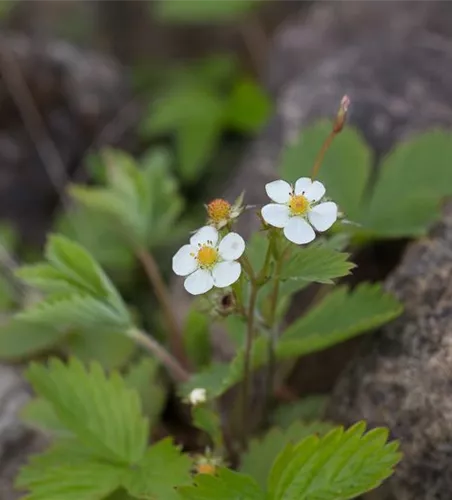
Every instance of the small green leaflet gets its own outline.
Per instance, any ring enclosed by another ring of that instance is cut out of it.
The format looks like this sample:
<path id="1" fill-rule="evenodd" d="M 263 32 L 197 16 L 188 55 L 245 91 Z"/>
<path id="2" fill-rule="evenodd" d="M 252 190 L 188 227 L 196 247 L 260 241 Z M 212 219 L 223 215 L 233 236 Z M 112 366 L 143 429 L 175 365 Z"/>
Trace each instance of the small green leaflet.
<path id="1" fill-rule="evenodd" d="M 268 481 L 268 500 L 296 500 L 300 499 L 345 500 L 354 498 L 380 485 L 383 480 L 392 475 L 395 466 L 402 456 L 398 451 L 398 443 L 394 441 L 388 444 L 388 429 L 377 428 L 365 433 L 365 422 L 359 422 L 345 431 L 342 427 L 335 428 L 323 437 L 309 436 L 297 445 L 288 444 L 277 458 L 272 468 Z"/>
<path id="2" fill-rule="evenodd" d="M 266 500 L 265 494 L 251 477 L 247 475 L 238 473 L 225 468 L 220 468 L 215 476 L 211 475 L 203 474 L 198 475 L 195 480 L 195 485 L 186 487 L 182 487 L 178 489 L 179 494 L 182 499 L 187 500 Z"/>
<path id="3" fill-rule="evenodd" d="M 265 488 L 271 467 L 277 456 L 288 442 L 295 443 L 312 434 L 323 435 L 332 429 L 332 424 L 321 422 L 304 423 L 300 421 L 295 421 L 286 429 L 272 428 L 262 437 L 258 439 L 254 439 L 250 441 L 247 452 L 241 458 L 241 462 L 240 471 L 250 475 L 257 481 L 259 485 Z"/>
<path id="4" fill-rule="evenodd" d="M 172 444 L 171 438 L 167 438 L 159 442 L 148 449 L 143 457 L 125 476 L 123 482 L 124 486 L 132 496 L 142 499 L 171 500 L 177 500 L 180 498 L 177 493 L 176 488 L 182 485 L 187 485 L 191 484 L 190 470 L 191 466 L 191 459 L 186 455 L 182 454 L 178 448 Z"/>
<path id="5" fill-rule="evenodd" d="M 37 394 L 50 402 L 58 418 L 67 429 L 75 434 L 80 441 L 94 456 L 122 464 L 136 463 L 143 455 L 148 440 L 148 423 L 141 413 L 141 404 L 138 394 L 129 388 L 117 372 L 107 378 L 99 363 L 92 363 L 88 371 L 78 360 L 72 359 L 67 365 L 53 358 L 47 367 L 32 362 L 27 372 L 27 377 Z"/>
<path id="6" fill-rule="evenodd" d="M 98 460 L 86 453 L 71 442 L 64 444 L 55 445 L 43 454 L 31 458 L 29 464 L 22 468 L 16 480 L 15 487 L 22 489 L 26 489 L 30 491 L 23 499 L 30 500 L 96 500 L 101 499 L 113 492 L 120 486 L 124 470 L 120 467 L 107 462 Z"/>
<path id="7" fill-rule="evenodd" d="M 277 356 L 281 359 L 289 357 L 305 355 L 324 349 L 382 325 L 398 316 L 402 311 L 402 306 L 394 297 L 387 293 L 383 292 L 380 285 L 374 285 L 363 283 L 349 293 L 346 286 L 337 287 L 326 298 L 304 316 L 293 323 L 284 331 L 277 345 Z"/>
<path id="8" fill-rule="evenodd" d="M 282 279 L 291 281 L 300 280 L 307 282 L 313 282 L 331 284 L 333 279 L 348 275 L 355 265 L 348 261 L 349 254 L 339 252 L 324 246 L 315 245 L 307 247 L 297 247 L 293 244 L 293 250 L 288 261 L 284 264 L 282 272 Z"/>

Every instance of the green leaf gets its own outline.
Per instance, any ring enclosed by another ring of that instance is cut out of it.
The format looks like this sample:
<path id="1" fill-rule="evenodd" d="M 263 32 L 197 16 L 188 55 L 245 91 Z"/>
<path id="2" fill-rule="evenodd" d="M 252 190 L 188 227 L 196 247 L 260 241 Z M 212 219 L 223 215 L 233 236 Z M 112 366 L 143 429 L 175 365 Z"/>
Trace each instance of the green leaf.
<path id="1" fill-rule="evenodd" d="M 170 437 L 159 442 L 148 449 L 143 457 L 128 473 L 124 479 L 123 485 L 132 496 L 143 499 L 164 500 L 177 500 L 180 499 L 175 489 L 183 485 L 191 484 L 190 467 L 191 469 L 191 461 L 188 456 L 181 453 L 178 447 L 173 444 Z"/>
<path id="2" fill-rule="evenodd" d="M 38 397 L 31 400 L 24 405 L 21 410 L 20 415 L 21 420 L 23 421 L 32 428 L 51 433 L 57 436 L 67 437 L 72 435 L 61 422 L 55 413 L 51 404 L 47 400 Z"/>
<path id="3" fill-rule="evenodd" d="M 197 475 L 193 486 L 183 487 L 179 489 L 180 496 L 185 500 L 265 500 L 265 494 L 251 477 L 233 471 L 222 467 L 215 476 L 204 474 Z"/>
<path id="4" fill-rule="evenodd" d="M 83 332 L 74 333 L 68 337 L 65 346 L 67 346 L 69 352 L 83 362 L 98 361 L 106 370 L 123 367 L 131 357 L 136 350 L 136 345 L 132 340 L 122 333 L 113 331 L 109 329 L 107 330 L 98 329 L 97 331 Z"/>
<path id="5" fill-rule="evenodd" d="M 185 351 L 192 364 L 198 369 L 202 368 L 208 365 L 210 362 L 212 354 L 212 349 L 210 337 L 210 332 L 208 319 L 205 314 L 202 313 L 192 307 L 186 317 L 183 333 L 183 338 Z"/>
<path id="6" fill-rule="evenodd" d="M 236 82 L 231 94 L 227 105 L 226 122 L 230 127 L 241 132 L 255 132 L 266 122 L 271 110 L 271 105 L 268 97 L 260 86 L 254 81 L 250 79 L 243 79 Z"/>
<path id="7" fill-rule="evenodd" d="M 31 491 L 23 498 L 27 500 L 73 500 L 99 500 L 113 492 L 120 486 L 123 473 L 122 469 L 109 463 L 99 461 L 72 446 L 59 445 L 52 448 L 43 454 L 33 457 L 28 465 L 22 468 L 16 480 L 16 487 Z"/>
<path id="8" fill-rule="evenodd" d="M 338 287 L 321 302 L 304 316 L 290 325 L 282 335 L 277 346 L 277 356 L 282 358 L 305 355 L 321 350 L 380 326 L 398 316 L 402 311 L 402 306 L 394 297 L 387 293 L 383 292 L 379 285 L 374 285 L 363 283 L 349 293 L 345 286 Z"/>
<path id="9" fill-rule="evenodd" d="M 259 4 L 259 0 L 232 0 L 213 2 L 215 1 L 195 0 L 173 0 L 169 2 L 165 0 L 159 0 L 154 7 L 154 11 L 157 18 L 161 21 L 168 23 L 198 23 L 225 22 L 233 20 L 244 15 Z"/>
<path id="10" fill-rule="evenodd" d="M 155 359 L 148 357 L 144 357 L 130 367 L 128 372 L 125 377 L 126 382 L 128 386 L 136 390 L 140 396 L 144 413 L 148 418 L 151 427 L 156 424 L 164 409 L 167 398 L 167 388 L 159 376 L 159 366 Z"/>
<path id="11" fill-rule="evenodd" d="M 205 406 L 198 405 L 192 407 L 193 425 L 197 428 L 207 433 L 207 434 L 211 439 L 214 445 L 214 448 L 218 448 L 222 446 L 222 434 L 220 418 L 218 413 Z"/>
<path id="12" fill-rule="evenodd" d="M 97 457 L 116 462 L 130 464 L 137 462 L 143 456 L 148 436 L 148 422 L 141 414 L 141 406 L 138 394 L 129 388 L 119 374 L 113 373 L 108 379 L 98 363 L 92 363 L 88 371 L 78 360 L 72 359 L 66 366 L 60 360 L 52 359 L 47 367 L 33 363 L 27 371 L 27 377 L 38 394 L 50 402 L 57 416 L 65 427 L 78 437 L 81 443 Z"/>
<path id="13" fill-rule="evenodd" d="M 333 279 L 348 275 L 355 265 L 348 261 L 349 254 L 338 252 L 332 249 L 322 246 L 315 245 L 307 247 L 297 247 L 293 246 L 293 251 L 288 261 L 284 264 L 281 276 L 283 280 L 314 282 L 331 284 Z"/>
<path id="14" fill-rule="evenodd" d="M 52 325 L 45 325 L 33 324 L 14 318 L 7 323 L 0 326 L 0 358 L 8 361 L 19 360 L 46 350 L 52 347 L 65 338 L 65 334 L 64 330 Z"/>
<path id="15" fill-rule="evenodd" d="M 53 267 L 52 265 L 44 263 L 38 263 L 40 264 L 26 265 L 18 268 L 15 274 L 25 282 L 31 286 L 35 287 L 45 293 L 64 293 L 79 292 L 81 291 L 86 293 L 86 289 L 80 286 L 77 281 L 73 280 L 63 273 Z"/>
<path id="16" fill-rule="evenodd" d="M 74 282 L 79 286 L 81 291 L 87 292 L 95 296 L 104 298 L 117 296 L 117 292 L 109 279 L 100 267 L 88 252 L 80 245 L 60 235 L 51 235 L 48 240 L 45 253 L 47 259 L 62 276 L 66 277 L 69 282 Z"/>
<path id="17" fill-rule="evenodd" d="M 42 328 L 50 328 L 84 330 L 123 331 L 129 328 L 131 323 L 131 319 L 126 311 L 119 311 L 115 309 L 109 304 L 87 295 L 73 295 L 53 296 L 30 307 L 17 314 L 16 318 L 20 321 L 29 322 L 31 326 L 36 325 Z"/>
<path id="18" fill-rule="evenodd" d="M 240 471 L 253 477 L 262 488 L 265 488 L 272 465 L 278 455 L 289 442 L 294 443 L 312 434 L 323 435 L 332 429 L 332 425 L 324 422 L 316 422 L 310 423 L 294 422 L 286 429 L 272 428 L 262 437 L 258 439 L 254 439 L 250 441 L 247 452 L 241 458 L 241 462 Z"/>
<path id="19" fill-rule="evenodd" d="M 329 500 L 345 500 L 354 498 L 380 485 L 382 481 L 392 474 L 394 466 L 399 462 L 401 455 L 397 451 L 397 446 L 395 442 L 387 444 L 388 429 L 378 428 L 365 433 L 365 423 L 361 422 L 344 431 L 342 427 L 336 428 L 321 438 L 314 436 L 308 437 L 295 446 L 289 443 L 276 459 L 268 480 L 269 500 L 297 499 L 301 498 Z"/>
<path id="20" fill-rule="evenodd" d="M 271 420 L 274 424 L 283 428 L 290 426 L 293 422 L 301 420 L 308 421 L 322 419 L 325 411 L 328 400 L 328 396 L 321 394 L 317 395 L 307 396 L 297 401 L 280 405 L 275 410 L 272 415 Z"/>
<path id="21" fill-rule="evenodd" d="M 327 196 L 336 202 L 345 214 L 347 219 L 358 220 L 362 214 L 362 205 L 371 170 L 372 159 L 370 150 L 361 137 L 356 131 L 350 128 L 345 128 L 334 140 L 327 152 L 317 176 L 319 180 L 325 184 Z M 311 173 L 318 153 L 321 149 L 323 143 L 333 129 L 330 122 L 321 122 L 303 130 L 297 142 L 285 150 L 283 154 L 281 172 L 283 178 L 292 182 L 303 176 L 311 177 Z"/>
<path id="22" fill-rule="evenodd" d="M 440 202 L 444 197 L 452 195 L 452 178 L 449 159 L 452 154 L 452 138 L 451 133 L 437 130 L 420 135 L 400 145 L 384 159 L 379 169 L 379 174 L 373 190 L 370 202 L 358 220 L 363 226 L 363 230 L 371 231 L 378 237 L 403 237 L 419 236 L 425 234 L 427 230 L 439 217 Z"/>

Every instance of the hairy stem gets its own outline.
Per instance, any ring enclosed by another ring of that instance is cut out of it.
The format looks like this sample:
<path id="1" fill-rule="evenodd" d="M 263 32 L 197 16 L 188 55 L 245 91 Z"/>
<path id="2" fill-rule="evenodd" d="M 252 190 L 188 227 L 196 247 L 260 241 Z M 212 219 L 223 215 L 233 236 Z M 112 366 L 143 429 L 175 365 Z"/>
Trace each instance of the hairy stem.
<path id="1" fill-rule="evenodd" d="M 169 342 L 171 351 L 176 358 L 184 367 L 188 367 L 188 362 L 183 345 L 181 332 L 174 316 L 170 299 L 166 285 L 160 273 L 154 258 L 148 251 L 142 248 L 137 248 L 136 254 L 141 263 L 152 286 L 162 309 L 169 335 Z"/>
<path id="2" fill-rule="evenodd" d="M 127 331 L 127 336 L 134 340 L 138 344 L 144 348 L 156 357 L 168 370 L 176 382 L 185 382 L 190 378 L 190 374 L 185 369 L 163 346 L 152 337 L 137 329 L 133 328 Z"/>

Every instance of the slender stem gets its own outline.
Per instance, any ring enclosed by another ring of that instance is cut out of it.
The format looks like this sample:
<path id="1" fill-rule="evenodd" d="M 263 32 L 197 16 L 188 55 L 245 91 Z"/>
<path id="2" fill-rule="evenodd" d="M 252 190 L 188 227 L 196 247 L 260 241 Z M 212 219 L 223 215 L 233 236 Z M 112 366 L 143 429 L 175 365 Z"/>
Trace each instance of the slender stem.
<path id="1" fill-rule="evenodd" d="M 335 130 L 332 130 L 325 140 L 317 156 L 312 170 L 311 177 L 314 180 L 323 161 L 324 157 L 332 142 L 336 134 Z"/>
<path id="2" fill-rule="evenodd" d="M 248 275 L 250 279 L 250 280 L 253 284 L 255 280 L 255 274 L 250 262 L 249 261 L 248 257 L 244 254 L 239 258 L 239 261 Z"/>
<path id="3" fill-rule="evenodd" d="M 170 347 L 173 354 L 182 365 L 188 367 L 188 362 L 183 345 L 181 332 L 173 314 L 170 298 L 168 294 L 166 285 L 160 273 L 154 258 L 148 251 L 142 248 L 137 248 L 136 254 L 144 269 L 154 290 L 163 312 L 168 330 Z"/>
<path id="4" fill-rule="evenodd" d="M 247 332 L 244 359 L 244 375 L 242 387 L 242 426 L 243 436 L 242 434 L 243 441 L 245 444 L 248 428 L 248 409 L 249 411 L 248 399 L 250 394 L 251 378 L 251 362 L 252 346 L 254 338 L 254 320 L 255 316 L 254 312 L 256 304 L 257 295 L 259 287 L 254 283 L 252 283 L 249 303 L 247 327 Z"/>
<path id="5" fill-rule="evenodd" d="M 138 344 L 143 347 L 157 358 L 168 370 L 176 382 L 185 382 L 190 378 L 190 374 L 184 368 L 165 348 L 152 337 L 137 329 L 131 328 L 126 334 Z"/>

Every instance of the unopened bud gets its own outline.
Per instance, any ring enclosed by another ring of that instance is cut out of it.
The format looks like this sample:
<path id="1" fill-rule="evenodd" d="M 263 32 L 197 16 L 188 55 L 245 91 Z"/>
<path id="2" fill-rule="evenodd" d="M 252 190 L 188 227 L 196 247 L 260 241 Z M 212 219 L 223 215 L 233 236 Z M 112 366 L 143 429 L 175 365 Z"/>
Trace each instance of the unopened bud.
<path id="1" fill-rule="evenodd" d="M 334 133 L 338 133 L 341 132 L 344 126 L 347 116 L 348 109 L 350 105 L 350 99 L 346 94 L 342 99 L 341 101 L 339 110 L 337 114 L 336 119 L 334 123 L 333 128 Z"/>
<path id="2" fill-rule="evenodd" d="M 191 391 L 188 397 L 188 401 L 193 405 L 196 406 L 196 405 L 204 403 L 206 400 L 206 390 L 203 388 L 196 388 Z"/>

